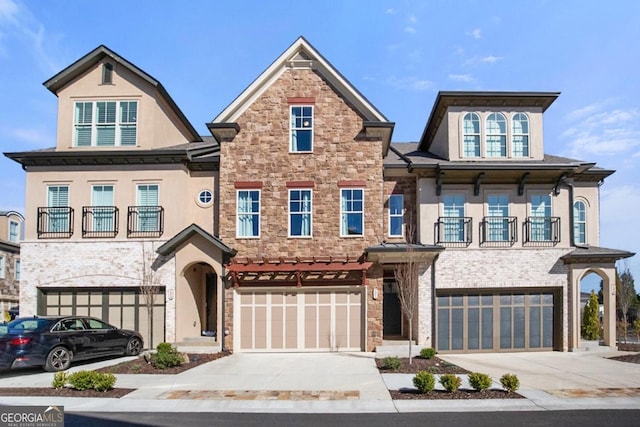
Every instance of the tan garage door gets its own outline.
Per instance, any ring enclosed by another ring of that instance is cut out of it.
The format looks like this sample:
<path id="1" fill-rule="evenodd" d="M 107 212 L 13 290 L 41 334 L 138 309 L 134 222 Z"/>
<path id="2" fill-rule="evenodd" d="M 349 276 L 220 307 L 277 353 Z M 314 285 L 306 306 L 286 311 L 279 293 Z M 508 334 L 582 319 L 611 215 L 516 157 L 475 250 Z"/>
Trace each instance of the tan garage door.
<path id="1" fill-rule="evenodd" d="M 362 346 L 362 293 L 360 289 L 340 290 L 323 290 L 247 290 L 239 291 L 237 297 L 236 324 L 240 325 L 239 351 L 360 351 Z"/>

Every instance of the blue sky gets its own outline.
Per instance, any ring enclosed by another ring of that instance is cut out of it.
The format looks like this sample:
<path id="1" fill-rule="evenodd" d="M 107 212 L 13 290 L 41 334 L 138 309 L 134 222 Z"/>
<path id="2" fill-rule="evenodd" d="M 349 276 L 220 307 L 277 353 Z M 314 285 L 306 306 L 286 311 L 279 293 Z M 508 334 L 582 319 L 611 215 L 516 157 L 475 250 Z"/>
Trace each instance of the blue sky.
<path id="1" fill-rule="evenodd" d="M 57 98 L 41 83 L 102 43 L 160 80 L 197 130 L 208 135 L 206 125 L 301 34 L 390 120 L 396 122 L 393 141 L 416 141 L 421 134 L 438 90 L 475 90 L 558 91 L 563 93 L 545 114 L 545 153 L 597 162 L 598 166 L 618 170 L 601 188 L 601 246 L 640 252 L 640 224 L 636 210 L 640 210 L 640 85 L 639 78 L 640 2 L 618 0 L 512 1 L 475 0 L 409 1 L 188 1 L 110 0 L 106 9 L 103 2 L 67 0 L 28 1 L 0 0 L 0 152 L 32 150 L 55 145 Z M 0 210 L 23 210 L 25 177 L 20 165 L 2 156 L 0 160 Z M 635 257 L 628 262 L 634 276 L 640 274 L 640 261 Z"/>

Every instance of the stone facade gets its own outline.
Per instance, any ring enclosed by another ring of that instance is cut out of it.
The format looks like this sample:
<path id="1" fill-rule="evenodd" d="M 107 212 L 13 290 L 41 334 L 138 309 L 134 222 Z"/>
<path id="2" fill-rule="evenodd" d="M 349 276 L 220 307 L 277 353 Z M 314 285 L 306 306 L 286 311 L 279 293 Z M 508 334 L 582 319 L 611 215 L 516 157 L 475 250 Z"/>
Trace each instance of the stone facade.
<path id="1" fill-rule="evenodd" d="M 240 131 L 233 140 L 221 142 L 220 185 L 220 237 L 228 245 L 238 251 L 237 257 L 261 258 L 326 256 L 358 258 L 362 256 L 365 248 L 383 241 L 384 232 L 381 218 L 383 214 L 382 141 L 368 139 L 362 136 L 363 118 L 317 73 L 309 69 L 286 69 L 241 115 L 237 121 Z M 288 182 L 307 182 L 313 191 L 312 238 L 288 238 Z M 236 238 L 236 183 L 259 182 L 261 192 L 260 207 L 260 238 Z M 340 237 L 340 184 L 345 181 L 364 189 L 364 237 Z M 290 153 L 290 102 L 291 98 L 306 98 L 313 107 L 313 153 Z M 369 349 L 381 340 L 382 312 L 380 301 L 372 301 L 370 288 L 367 293 L 369 324 Z M 381 288 L 381 272 L 368 274 L 370 286 Z M 228 319 L 232 319 L 232 308 L 229 303 L 226 308 Z"/>
<path id="2" fill-rule="evenodd" d="M 0 250 L 0 257 L 2 257 L 4 261 L 4 275 L 0 279 L 0 314 L 1 314 L 18 304 L 19 295 L 20 281 L 15 278 L 15 270 L 16 260 L 20 260 L 19 248 L 17 253 L 13 252 Z"/>

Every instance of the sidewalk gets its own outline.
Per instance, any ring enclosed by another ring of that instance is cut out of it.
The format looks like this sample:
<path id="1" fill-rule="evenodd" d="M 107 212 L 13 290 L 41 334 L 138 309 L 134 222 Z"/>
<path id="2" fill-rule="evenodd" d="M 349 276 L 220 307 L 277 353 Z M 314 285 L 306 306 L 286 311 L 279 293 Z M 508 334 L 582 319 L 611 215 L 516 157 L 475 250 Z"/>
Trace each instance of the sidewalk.
<path id="1" fill-rule="evenodd" d="M 273 412 L 312 413 L 402 412 L 558 410 L 571 409 L 637 409 L 640 405 L 640 365 L 606 360 L 601 357 L 579 353 L 547 353 L 482 354 L 442 356 L 448 361 L 469 370 L 488 373 L 496 380 L 505 372 L 517 373 L 522 384 L 519 392 L 526 399 L 483 400 L 391 400 L 387 390 L 412 386 L 412 374 L 378 374 L 373 353 L 251 354 L 235 354 L 197 367 L 176 375 L 117 375 L 117 387 L 138 389 L 120 399 L 37 397 L 0 397 L 0 405 L 63 405 L 66 411 L 127 412 Z M 23 374 L 0 375 L 0 387 L 49 387 L 54 374 L 34 371 Z M 568 397 L 559 390 L 588 391 L 613 388 L 624 388 L 612 397 L 606 392 L 594 397 L 587 393 L 584 397 Z M 127 360 L 122 358 L 74 367 L 70 371 L 94 369 Z"/>

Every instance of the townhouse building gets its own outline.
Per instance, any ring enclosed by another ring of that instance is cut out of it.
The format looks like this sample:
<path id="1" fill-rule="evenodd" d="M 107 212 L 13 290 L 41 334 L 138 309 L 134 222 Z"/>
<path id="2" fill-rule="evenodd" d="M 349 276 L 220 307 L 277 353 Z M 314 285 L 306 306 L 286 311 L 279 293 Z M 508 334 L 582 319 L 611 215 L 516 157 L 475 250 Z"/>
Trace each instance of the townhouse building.
<path id="1" fill-rule="evenodd" d="M 23 215 L 15 211 L 0 211 L 0 314 L 5 316 L 19 304 L 19 292 L 21 268 L 20 251 L 20 244 L 24 222 Z"/>
<path id="2" fill-rule="evenodd" d="M 139 330 L 152 346 L 162 341 L 181 343 L 200 341 L 238 351 L 375 351 L 389 338 L 409 336 L 408 323 L 403 320 L 394 271 L 409 259 L 418 263 L 418 288 L 412 335 L 418 344 L 448 351 L 572 350 L 579 348 L 579 280 L 593 271 L 603 279 L 605 292 L 605 345 L 615 345 L 615 262 L 633 253 L 599 247 L 599 184 L 612 173 L 587 162 L 544 155 L 542 115 L 559 94 L 511 92 L 440 92 L 418 143 L 391 143 L 394 125 L 301 36 L 206 126 L 212 135 L 199 135 L 158 80 L 102 45 L 43 83 L 58 99 L 57 145 L 51 149 L 4 154 L 23 165 L 28 184 L 20 302 L 22 314 L 91 314 L 118 326 Z"/>

